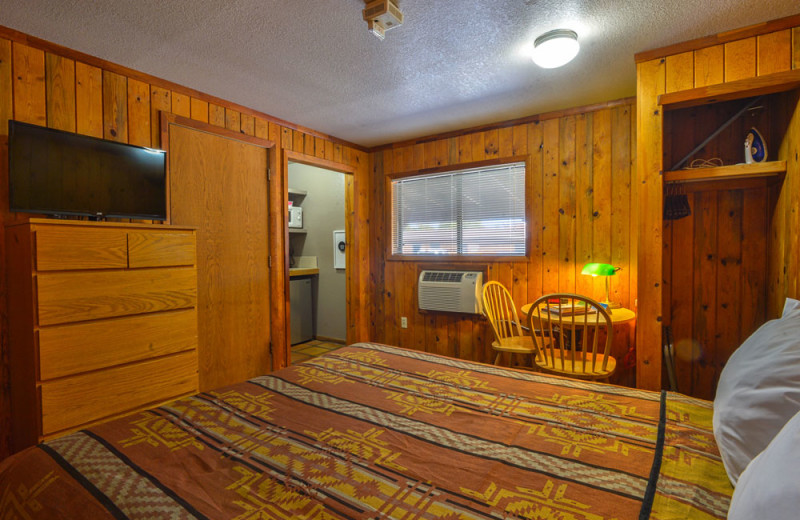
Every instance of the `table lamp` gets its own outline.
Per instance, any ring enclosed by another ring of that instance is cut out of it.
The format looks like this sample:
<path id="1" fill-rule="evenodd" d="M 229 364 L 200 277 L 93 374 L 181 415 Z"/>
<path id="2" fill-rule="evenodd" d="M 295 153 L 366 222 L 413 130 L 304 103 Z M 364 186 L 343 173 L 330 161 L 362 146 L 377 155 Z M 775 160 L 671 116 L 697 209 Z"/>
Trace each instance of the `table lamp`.
<path id="1" fill-rule="evenodd" d="M 615 267 L 609 264 L 599 263 L 588 263 L 583 268 L 581 274 L 586 275 L 591 275 L 592 277 L 601 276 L 605 277 L 605 284 L 606 296 L 605 301 L 601 302 L 606 305 L 609 309 L 620 308 L 620 304 L 611 302 L 609 296 L 609 277 L 614 275 L 621 268 Z"/>

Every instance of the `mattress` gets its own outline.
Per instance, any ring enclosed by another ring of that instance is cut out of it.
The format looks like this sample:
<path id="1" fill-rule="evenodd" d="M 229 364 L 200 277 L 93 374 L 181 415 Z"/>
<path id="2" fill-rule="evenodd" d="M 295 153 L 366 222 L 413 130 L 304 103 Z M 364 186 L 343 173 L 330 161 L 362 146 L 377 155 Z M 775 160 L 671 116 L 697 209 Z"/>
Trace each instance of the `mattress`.
<path id="1" fill-rule="evenodd" d="M 185 398 L 43 443 L 8 458 L 0 464 L 0 518 L 224 518 L 241 519 L 436 518 L 447 519 L 550 518 L 554 519 L 725 518 L 732 490 L 721 463 L 711 431 L 711 403 L 676 394 L 651 392 L 502 368 L 377 344 L 360 343 L 250 381 Z"/>

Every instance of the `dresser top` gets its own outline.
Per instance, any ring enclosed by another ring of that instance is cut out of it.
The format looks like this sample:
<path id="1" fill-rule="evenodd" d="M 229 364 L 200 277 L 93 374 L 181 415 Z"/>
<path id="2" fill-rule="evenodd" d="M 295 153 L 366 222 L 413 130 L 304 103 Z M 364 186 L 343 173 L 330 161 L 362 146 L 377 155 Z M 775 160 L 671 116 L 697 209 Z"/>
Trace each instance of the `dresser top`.
<path id="1" fill-rule="evenodd" d="M 175 226 L 167 224 L 136 223 L 122 222 L 101 222 L 81 220 L 46 218 L 29 218 L 7 223 L 6 227 L 34 225 L 72 226 L 92 228 L 117 228 L 140 229 L 150 229 L 168 231 L 194 231 L 197 227 L 187 226 Z"/>

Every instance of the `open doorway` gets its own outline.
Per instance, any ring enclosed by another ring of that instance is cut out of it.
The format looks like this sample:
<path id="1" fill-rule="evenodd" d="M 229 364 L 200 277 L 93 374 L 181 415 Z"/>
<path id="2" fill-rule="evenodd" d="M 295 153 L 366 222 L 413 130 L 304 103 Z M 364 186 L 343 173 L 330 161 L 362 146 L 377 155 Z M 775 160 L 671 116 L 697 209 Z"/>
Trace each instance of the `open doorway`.
<path id="1" fill-rule="evenodd" d="M 288 246 L 289 252 L 290 341 L 292 346 L 292 362 L 298 362 L 336 347 L 345 343 L 347 332 L 347 314 L 346 213 L 345 209 L 346 173 L 312 165 L 289 161 L 288 166 L 289 240 Z"/>

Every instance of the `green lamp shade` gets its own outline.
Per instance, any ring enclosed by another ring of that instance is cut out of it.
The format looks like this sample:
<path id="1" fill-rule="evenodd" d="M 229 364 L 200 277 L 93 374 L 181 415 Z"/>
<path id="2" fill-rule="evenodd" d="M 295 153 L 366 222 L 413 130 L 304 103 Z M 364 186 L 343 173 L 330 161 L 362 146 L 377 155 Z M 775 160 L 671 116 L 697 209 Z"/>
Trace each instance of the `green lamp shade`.
<path id="1" fill-rule="evenodd" d="M 585 275 L 598 276 L 610 276 L 615 274 L 616 270 L 613 266 L 609 264 L 599 263 L 587 263 L 583 268 L 581 274 Z"/>

